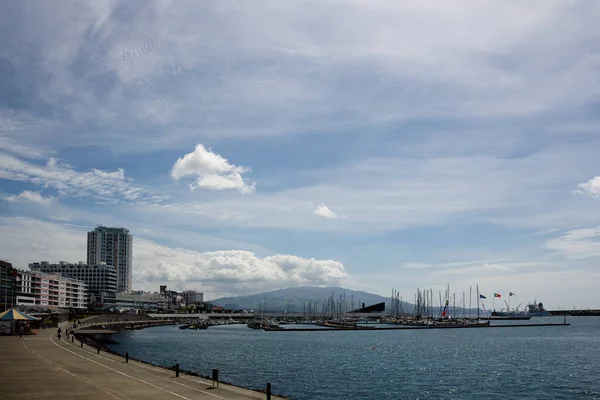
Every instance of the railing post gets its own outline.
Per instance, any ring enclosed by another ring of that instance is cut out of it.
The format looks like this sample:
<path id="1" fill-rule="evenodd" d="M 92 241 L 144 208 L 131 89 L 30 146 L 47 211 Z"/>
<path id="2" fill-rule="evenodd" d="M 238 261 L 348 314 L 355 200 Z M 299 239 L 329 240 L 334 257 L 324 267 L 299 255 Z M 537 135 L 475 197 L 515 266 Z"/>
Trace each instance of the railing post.
<path id="1" fill-rule="evenodd" d="M 213 387 L 219 387 L 219 370 L 217 369 L 213 369 L 212 371 L 212 375 Z"/>
<path id="2" fill-rule="evenodd" d="M 125 354 L 125 362 L 128 363 L 129 357 L 129 355 L 127 351 Z"/>
<path id="3" fill-rule="evenodd" d="M 267 400 L 271 400 L 271 384 L 269 383 L 267 383 L 266 392 L 266 398 Z"/>

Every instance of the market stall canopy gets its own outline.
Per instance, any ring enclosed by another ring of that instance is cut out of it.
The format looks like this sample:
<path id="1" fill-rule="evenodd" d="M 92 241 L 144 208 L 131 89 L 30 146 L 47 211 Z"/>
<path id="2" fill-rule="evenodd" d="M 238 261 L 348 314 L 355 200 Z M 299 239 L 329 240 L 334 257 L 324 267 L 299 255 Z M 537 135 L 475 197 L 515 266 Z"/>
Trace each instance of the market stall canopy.
<path id="1" fill-rule="evenodd" d="M 11 309 L 0 313 L 0 321 L 4 321 L 25 320 L 38 320 L 38 318 L 26 314 L 14 309 Z"/>

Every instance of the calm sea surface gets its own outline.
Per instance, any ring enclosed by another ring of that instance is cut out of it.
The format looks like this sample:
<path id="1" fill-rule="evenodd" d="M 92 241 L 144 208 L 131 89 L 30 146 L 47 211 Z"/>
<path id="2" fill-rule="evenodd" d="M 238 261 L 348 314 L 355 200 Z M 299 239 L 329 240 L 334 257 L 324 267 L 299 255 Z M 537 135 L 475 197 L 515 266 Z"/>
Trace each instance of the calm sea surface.
<path id="1" fill-rule="evenodd" d="M 180 363 L 182 368 L 210 376 L 212 368 L 219 368 L 221 380 L 252 388 L 264 388 L 266 382 L 271 382 L 274 393 L 282 394 L 295 399 L 515 399 L 575 399 L 600 398 L 600 317 L 574 317 L 569 319 L 571 327 L 545 327 L 403 331 L 268 332 L 249 329 L 242 325 L 212 327 L 207 330 L 180 330 L 176 326 L 160 327 L 124 333 L 114 337 L 119 343 L 110 347 L 119 352 L 128 351 L 131 356 L 165 366 Z M 563 322 L 561 317 L 533 318 L 531 322 Z"/>

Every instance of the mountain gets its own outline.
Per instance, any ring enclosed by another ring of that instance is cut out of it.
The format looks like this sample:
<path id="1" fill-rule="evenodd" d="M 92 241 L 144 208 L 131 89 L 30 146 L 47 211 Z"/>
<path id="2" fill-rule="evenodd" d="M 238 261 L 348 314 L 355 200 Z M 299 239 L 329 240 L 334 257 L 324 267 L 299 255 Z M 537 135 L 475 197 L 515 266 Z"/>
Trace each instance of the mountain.
<path id="1" fill-rule="evenodd" d="M 345 297 L 349 311 L 360 308 L 363 303 L 368 306 L 382 302 L 386 303 L 386 311 L 390 311 L 390 297 L 385 297 L 367 292 L 338 287 L 320 287 L 304 286 L 302 287 L 294 287 L 252 295 L 220 298 L 209 302 L 224 308 L 235 310 L 242 309 L 258 311 L 265 309 L 265 299 L 266 301 L 266 311 L 277 312 L 285 311 L 292 312 L 303 312 L 305 305 L 308 312 L 308 304 L 316 305 L 317 312 L 321 312 L 323 305 L 331 299 L 332 293 L 335 301 L 339 302 L 340 296 Z M 458 314 L 477 316 L 477 308 L 463 310 L 457 303 Z M 403 301 L 402 308 L 403 312 L 408 314 L 413 313 L 415 305 Z M 434 315 L 439 316 L 442 308 L 438 305 L 433 307 Z M 452 316 L 454 313 L 449 311 Z M 452 309 L 452 303 L 449 308 Z"/>
<path id="2" fill-rule="evenodd" d="M 345 296 L 348 307 L 352 308 L 352 300 L 355 308 L 361 308 L 361 302 L 367 306 L 382 302 L 386 302 L 386 310 L 389 306 L 390 298 L 366 292 L 347 289 L 339 287 L 320 287 L 304 286 L 302 287 L 294 287 L 252 295 L 220 298 L 209 302 L 227 309 L 243 309 L 259 311 L 265 309 L 265 299 L 266 301 L 266 311 L 279 311 L 302 312 L 304 305 L 310 302 L 317 305 L 319 311 L 326 300 L 331 298 L 333 292 L 334 299 L 339 302 L 340 296 Z M 412 305 L 410 307 L 412 311 Z"/>

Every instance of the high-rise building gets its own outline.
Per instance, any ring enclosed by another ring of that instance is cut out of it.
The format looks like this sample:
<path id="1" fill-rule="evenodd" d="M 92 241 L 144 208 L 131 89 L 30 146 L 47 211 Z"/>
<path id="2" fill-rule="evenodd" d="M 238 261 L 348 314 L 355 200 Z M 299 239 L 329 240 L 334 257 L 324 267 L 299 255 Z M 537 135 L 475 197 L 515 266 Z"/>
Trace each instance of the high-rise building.
<path id="1" fill-rule="evenodd" d="M 117 274 L 117 292 L 129 292 L 132 288 L 132 249 L 133 239 L 128 229 L 110 227 L 98 226 L 94 231 L 88 232 L 87 251 L 87 265 L 97 265 L 104 263 L 115 267 Z"/>

